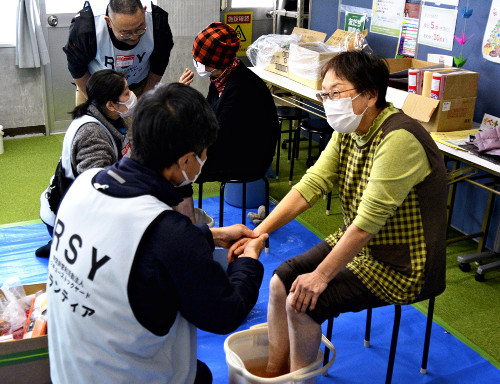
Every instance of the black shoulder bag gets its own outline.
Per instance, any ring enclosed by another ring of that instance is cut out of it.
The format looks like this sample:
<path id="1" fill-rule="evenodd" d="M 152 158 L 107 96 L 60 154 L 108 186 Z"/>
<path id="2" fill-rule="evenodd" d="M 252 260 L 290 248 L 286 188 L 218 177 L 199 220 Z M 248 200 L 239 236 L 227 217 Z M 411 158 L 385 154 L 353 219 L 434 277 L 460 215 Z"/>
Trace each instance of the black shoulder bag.
<path id="1" fill-rule="evenodd" d="M 60 159 L 57 166 L 53 177 L 50 185 L 46 193 L 46 197 L 49 203 L 50 209 L 56 214 L 57 214 L 60 204 L 64 196 L 74 180 L 66 177 L 64 170 L 62 166 L 62 159 Z"/>

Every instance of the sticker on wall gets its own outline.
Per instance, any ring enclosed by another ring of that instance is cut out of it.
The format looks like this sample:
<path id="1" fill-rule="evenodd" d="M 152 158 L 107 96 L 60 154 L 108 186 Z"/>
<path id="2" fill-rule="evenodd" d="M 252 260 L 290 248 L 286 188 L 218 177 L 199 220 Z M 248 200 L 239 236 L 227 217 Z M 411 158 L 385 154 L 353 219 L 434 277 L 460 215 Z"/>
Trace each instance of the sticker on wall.
<path id="1" fill-rule="evenodd" d="M 500 0 L 492 0 L 490 12 L 488 20 L 486 27 L 482 45 L 482 50 L 483 58 L 496 63 L 500 63 Z"/>
<path id="2" fill-rule="evenodd" d="M 447 66 L 452 67 L 453 65 L 453 56 L 438 54 L 433 54 L 429 53 L 427 56 L 427 61 L 430 62 L 438 64 L 443 64 Z"/>
<path id="3" fill-rule="evenodd" d="M 238 52 L 237 51 L 237 56 L 246 56 L 246 51 L 248 47 L 252 42 L 252 32 L 253 12 L 239 12 L 237 13 L 225 13 L 225 23 L 231 26 L 235 30 L 239 37 L 241 42 L 240 48 Z"/>

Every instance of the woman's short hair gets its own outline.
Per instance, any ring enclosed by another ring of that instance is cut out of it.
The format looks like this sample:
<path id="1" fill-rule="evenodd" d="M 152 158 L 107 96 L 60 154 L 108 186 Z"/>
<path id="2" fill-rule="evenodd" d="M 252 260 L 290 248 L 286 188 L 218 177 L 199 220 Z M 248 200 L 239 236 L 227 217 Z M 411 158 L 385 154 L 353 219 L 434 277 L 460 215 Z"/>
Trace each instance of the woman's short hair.
<path id="1" fill-rule="evenodd" d="M 143 95 L 134 111 L 132 126 L 133 137 L 132 142 L 132 159 L 145 166 L 159 171 L 172 165 L 182 156 L 189 152 L 193 152 L 199 155 L 209 146 L 215 142 L 219 126 L 214 112 L 202 94 L 193 88 L 180 83 L 172 83 L 167 85 L 159 85 L 154 89 Z"/>
<path id="2" fill-rule="evenodd" d="M 383 57 L 375 54 L 361 51 L 347 51 L 339 54 L 328 61 L 323 67 L 321 73 L 323 79 L 327 72 L 331 70 L 334 72 L 337 78 L 348 81 L 361 93 L 369 93 L 373 95 L 378 94 L 376 105 L 377 108 L 384 108 L 387 104 L 385 98 L 386 96 L 389 78 L 389 72 L 387 64 Z"/>
<path id="3" fill-rule="evenodd" d="M 126 82 L 124 74 L 110 69 L 104 69 L 96 72 L 91 75 L 86 85 L 87 98 L 86 102 L 76 107 L 72 112 L 72 119 L 76 118 L 86 114 L 89 106 L 94 105 L 97 109 L 103 113 L 106 107 L 106 102 L 111 101 L 115 103 L 119 101 L 119 97 L 123 92 L 125 88 Z"/>

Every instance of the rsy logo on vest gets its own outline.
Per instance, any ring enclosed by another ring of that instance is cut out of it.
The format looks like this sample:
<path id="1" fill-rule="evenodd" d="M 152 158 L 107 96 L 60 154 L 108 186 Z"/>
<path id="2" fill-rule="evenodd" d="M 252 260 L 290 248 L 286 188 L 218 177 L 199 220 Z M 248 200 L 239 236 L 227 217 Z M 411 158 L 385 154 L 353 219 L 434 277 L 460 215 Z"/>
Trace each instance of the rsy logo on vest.
<path id="1" fill-rule="evenodd" d="M 83 241 L 80 235 L 76 234 L 72 234 L 67 241 L 69 249 L 64 249 L 64 257 L 67 263 L 72 265 L 76 262 L 78 255 L 78 248 L 82 248 Z M 89 280 L 93 281 L 95 277 L 97 270 L 105 264 L 111 259 L 109 256 L 105 255 L 98 259 L 98 250 L 94 247 L 92 247 L 92 252 L 91 267 L 87 277 Z M 53 237 L 55 242 L 55 251 L 57 252 L 60 244 L 60 240 L 63 235 L 65 227 L 64 223 L 58 218 L 54 231 Z"/>
<path id="2" fill-rule="evenodd" d="M 111 67 L 111 69 L 116 70 L 129 67 L 134 64 L 135 56 L 138 60 L 138 64 L 141 64 L 146 52 L 141 53 L 143 54 L 131 55 L 116 55 L 116 59 L 111 56 L 105 56 L 105 67 Z"/>

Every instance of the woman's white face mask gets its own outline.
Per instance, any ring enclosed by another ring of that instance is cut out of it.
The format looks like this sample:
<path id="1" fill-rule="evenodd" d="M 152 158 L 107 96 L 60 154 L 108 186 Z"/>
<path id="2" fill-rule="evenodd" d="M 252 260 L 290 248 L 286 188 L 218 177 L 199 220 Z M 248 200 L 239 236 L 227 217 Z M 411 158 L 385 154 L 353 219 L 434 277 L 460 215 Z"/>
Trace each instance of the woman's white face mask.
<path id="1" fill-rule="evenodd" d="M 211 71 L 206 71 L 206 69 L 205 65 L 197 61 L 193 58 L 193 63 L 195 68 L 197 72 L 200 77 L 208 77 L 213 72 Z"/>
<path id="2" fill-rule="evenodd" d="M 118 104 L 121 104 L 126 106 L 128 111 L 123 113 L 119 111 L 118 112 L 122 118 L 125 117 L 130 116 L 137 103 L 137 98 L 134 92 L 130 91 L 129 95 L 129 99 L 125 102 L 118 102 Z"/>
<path id="3" fill-rule="evenodd" d="M 337 99 L 326 99 L 323 103 L 328 123 L 334 130 L 340 133 L 351 133 L 356 131 L 367 108 L 359 115 L 356 115 L 353 110 L 352 101 L 360 95 L 360 93 L 353 98 L 350 97 Z"/>

